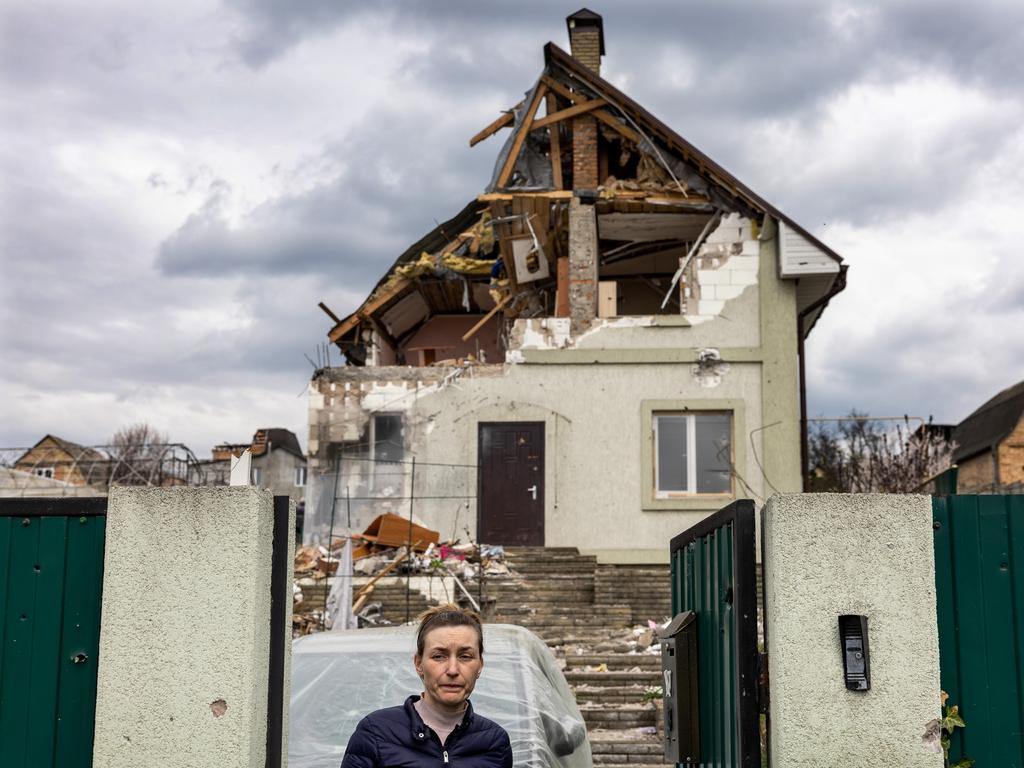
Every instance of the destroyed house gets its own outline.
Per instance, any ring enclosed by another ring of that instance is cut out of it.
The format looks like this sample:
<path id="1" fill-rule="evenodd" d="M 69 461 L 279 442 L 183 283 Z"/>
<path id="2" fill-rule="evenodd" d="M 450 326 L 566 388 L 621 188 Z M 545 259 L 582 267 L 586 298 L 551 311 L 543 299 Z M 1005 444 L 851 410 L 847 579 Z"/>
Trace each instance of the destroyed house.
<path id="1" fill-rule="evenodd" d="M 470 139 L 470 146 L 503 136 L 490 183 L 465 208 L 400 254 L 359 308 L 344 318 L 321 305 L 335 322 L 328 335 L 345 356 L 346 365 L 317 370 L 310 385 L 310 483 L 306 537 L 321 535 L 332 503 L 345 491 L 354 526 L 390 510 L 404 515 L 410 495 L 415 497 L 415 515 L 432 528 L 490 543 L 578 547 L 608 563 L 665 560 L 670 537 L 738 497 L 763 499 L 772 493 L 802 489 L 803 343 L 826 305 L 846 284 L 842 258 L 599 75 L 605 38 L 600 16 L 584 9 L 568 18 L 571 55 L 550 42 L 544 48 L 544 68 L 524 99 Z"/>

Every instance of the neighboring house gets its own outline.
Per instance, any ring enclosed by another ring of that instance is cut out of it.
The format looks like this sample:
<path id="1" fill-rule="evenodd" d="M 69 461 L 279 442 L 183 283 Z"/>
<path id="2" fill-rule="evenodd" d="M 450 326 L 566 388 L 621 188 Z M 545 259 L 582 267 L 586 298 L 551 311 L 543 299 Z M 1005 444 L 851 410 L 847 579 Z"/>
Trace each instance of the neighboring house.
<path id="1" fill-rule="evenodd" d="M 1024 493 L 1024 380 L 996 394 L 954 428 L 952 438 L 956 446 L 953 459 L 957 467 L 957 493 Z"/>
<path id="2" fill-rule="evenodd" d="M 567 18 L 572 56 L 551 43 L 544 47 L 544 70 L 523 101 L 470 140 L 471 146 L 508 126 L 487 190 L 400 255 L 357 311 L 336 321 L 329 335 L 349 364 L 316 371 L 311 383 L 309 448 L 311 481 L 306 537 L 324 534 L 329 513 L 342 497 L 357 529 L 382 510 L 404 511 L 413 495 L 416 516 L 448 537 L 464 529 L 483 543 L 574 546 L 607 562 L 666 561 L 670 538 L 737 498 L 802 490 L 803 343 L 830 299 L 845 286 L 845 268 L 839 256 L 600 76 L 604 39 L 601 17 L 585 10 Z M 343 474 L 331 492 L 335 465 Z"/>
<path id="3" fill-rule="evenodd" d="M 50 435 L 46 435 L 14 462 L 13 469 L 41 478 L 55 480 L 62 484 L 78 486 L 91 485 L 105 488 L 110 476 L 111 463 L 107 456 L 95 449 Z"/>
<path id="4" fill-rule="evenodd" d="M 39 474 L 27 472 L 0 466 L 0 497 L 78 497 L 99 496 L 107 494 L 105 488 L 92 485 L 70 483 L 48 477 L 44 474 Z"/>
<path id="5" fill-rule="evenodd" d="M 287 495 L 297 503 L 303 501 L 305 494 L 307 463 L 296 436 L 292 431 L 281 428 L 258 429 L 250 443 L 223 443 L 212 448 L 212 460 L 200 462 L 208 485 L 227 485 L 230 475 L 230 461 L 232 456 L 239 456 L 247 449 L 251 451 L 251 479 L 253 485 L 268 489 L 275 495 Z"/>

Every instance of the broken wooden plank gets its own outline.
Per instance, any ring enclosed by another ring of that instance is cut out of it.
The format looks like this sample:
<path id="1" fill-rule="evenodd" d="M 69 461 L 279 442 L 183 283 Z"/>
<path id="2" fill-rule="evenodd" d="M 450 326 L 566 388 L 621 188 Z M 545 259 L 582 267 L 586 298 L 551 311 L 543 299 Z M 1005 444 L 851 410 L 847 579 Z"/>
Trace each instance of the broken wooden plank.
<path id="1" fill-rule="evenodd" d="M 602 99 L 595 99 L 591 100 L 587 100 L 534 121 L 533 128 L 539 128 L 554 124 L 602 107 L 606 106 L 607 102 Z"/>
<path id="2" fill-rule="evenodd" d="M 609 112 L 605 109 L 599 109 L 592 113 L 596 118 L 615 130 L 623 136 L 634 143 L 639 145 L 642 139 L 641 135 L 633 129 L 625 125 L 618 120 Z"/>
<path id="3" fill-rule="evenodd" d="M 573 190 L 557 190 L 553 191 L 521 192 L 506 192 L 484 193 L 478 195 L 477 200 L 481 202 L 508 202 L 518 197 L 535 197 L 555 199 L 571 199 L 573 196 Z"/>
<path id="4" fill-rule="evenodd" d="M 363 321 L 367 315 L 372 313 L 384 306 L 412 283 L 406 278 L 399 278 L 389 289 L 375 298 L 370 298 L 353 314 L 337 325 L 329 332 L 328 337 L 331 342 L 336 342 Z"/>
<path id="5" fill-rule="evenodd" d="M 497 181 L 496 187 L 505 187 L 511 176 L 520 151 L 532 126 L 533 120 L 541 100 L 548 89 L 542 82 L 536 86 L 533 96 L 524 114 L 524 119 L 518 128 L 508 156 Z"/>
<path id="6" fill-rule="evenodd" d="M 462 341 L 467 341 L 474 335 L 499 311 L 511 301 L 513 294 L 509 293 L 496 304 L 484 317 L 462 336 Z M 511 271 L 507 266 L 507 271 Z"/>
<path id="7" fill-rule="evenodd" d="M 514 111 L 510 110 L 505 112 L 498 118 L 475 135 L 469 141 L 469 146 L 472 147 L 489 137 L 503 128 L 514 123 Z"/>
<path id="8" fill-rule="evenodd" d="M 579 101 L 586 101 L 587 97 L 572 91 L 560 82 L 548 75 L 541 76 L 541 82 L 550 89 L 554 91 L 568 100 L 572 103 L 576 103 Z"/>
<path id="9" fill-rule="evenodd" d="M 343 321 L 329 309 L 324 302 L 320 301 L 318 305 L 333 321 L 337 324 Z"/>
<path id="10" fill-rule="evenodd" d="M 563 190 L 563 182 L 560 137 L 560 128 L 557 124 L 550 127 L 549 131 L 550 137 L 550 157 L 552 166 L 553 182 L 556 190 Z M 546 108 L 549 115 L 557 113 L 557 96 L 553 93 L 549 91 L 546 95 Z"/>

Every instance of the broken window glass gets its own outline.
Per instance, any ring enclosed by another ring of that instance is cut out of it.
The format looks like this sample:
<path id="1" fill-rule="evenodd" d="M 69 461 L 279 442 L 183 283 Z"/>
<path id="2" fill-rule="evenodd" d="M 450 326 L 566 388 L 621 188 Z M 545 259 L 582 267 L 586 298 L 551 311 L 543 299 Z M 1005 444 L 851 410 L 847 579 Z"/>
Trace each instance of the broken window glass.
<path id="1" fill-rule="evenodd" d="M 374 459 L 379 462 L 401 462 L 404 457 L 404 446 L 402 436 L 402 418 L 400 414 L 375 414 L 374 419 Z"/>

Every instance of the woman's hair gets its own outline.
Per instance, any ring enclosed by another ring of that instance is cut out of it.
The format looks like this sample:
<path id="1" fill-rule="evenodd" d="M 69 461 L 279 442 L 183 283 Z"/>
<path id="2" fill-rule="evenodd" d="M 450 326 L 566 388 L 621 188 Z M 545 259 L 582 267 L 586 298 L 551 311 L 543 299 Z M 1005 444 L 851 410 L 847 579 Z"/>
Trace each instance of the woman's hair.
<path id="1" fill-rule="evenodd" d="M 423 657 L 426 633 L 437 628 L 455 626 L 468 626 L 474 628 L 477 632 L 479 654 L 483 655 L 483 647 L 482 628 L 480 618 L 476 612 L 463 609 L 453 604 L 443 604 L 427 610 L 420 615 L 416 641 L 417 655 Z"/>

